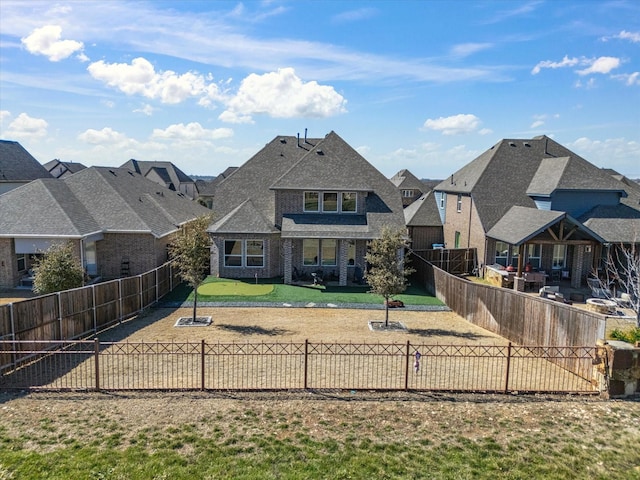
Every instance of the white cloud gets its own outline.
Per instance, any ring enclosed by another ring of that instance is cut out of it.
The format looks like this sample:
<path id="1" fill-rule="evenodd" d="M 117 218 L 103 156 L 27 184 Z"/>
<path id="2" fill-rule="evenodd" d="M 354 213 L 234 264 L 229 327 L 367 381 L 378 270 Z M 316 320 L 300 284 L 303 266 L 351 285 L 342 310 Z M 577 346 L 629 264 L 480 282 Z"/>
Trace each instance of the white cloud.
<path id="1" fill-rule="evenodd" d="M 640 170 L 638 160 L 640 157 L 640 144 L 636 141 L 619 138 L 600 140 L 596 140 L 585 137 L 581 137 L 574 141 L 567 144 L 567 148 L 572 150 L 595 165 L 602 167 L 612 168 L 620 173 L 634 178 L 640 175 Z"/>
<path id="2" fill-rule="evenodd" d="M 17 138 L 41 138 L 46 136 L 47 134 L 48 123 L 43 119 L 35 118 L 31 117 L 25 113 L 21 113 L 9 124 L 7 130 L 3 133 L 6 137 Z M 3 115 L 3 120 L 8 117 L 9 112 Z"/>
<path id="3" fill-rule="evenodd" d="M 479 118 L 471 114 L 459 114 L 448 117 L 441 117 L 437 119 L 427 119 L 422 128 L 430 130 L 441 131 L 443 135 L 454 135 L 474 132 L 481 124 Z"/>
<path id="4" fill-rule="evenodd" d="M 614 57 L 587 58 L 583 57 L 579 58 L 569 58 L 566 54 L 560 62 L 546 61 L 541 61 L 532 69 L 531 73 L 534 75 L 538 74 L 544 68 L 548 68 L 553 69 L 580 66 L 583 66 L 587 68 L 576 70 L 577 74 L 582 76 L 599 73 L 604 74 L 608 73 L 621 65 L 621 59 Z"/>
<path id="5" fill-rule="evenodd" d="M 187 123 L 186 125 L 182 123 L 171 125 L 165 129 L 153 129 L 152 138 L 159 139 L 168 139 L 189 141 L 196 140 L 213 140 L 223 138 L 228 138 L 233 136 L 233 130 L 228 128 L 208 129 L 203 128 L 198 122 Z"/>
<path id="6" fill-rule="evenodd" d="M 541 61 L 533 68 L 531 73 L 535 75 L 539 73 L 542 68 L 549 68 L 554 69 L 559 68 L 570 67 L 578 65 L 580 61 L 578 58 L 569 58 L 566 54 L 560 62 L 546 61 Z"/>
<path id="7" fill-rule="evenodd" d="M 81 52 L 84 46 L 82 42 L 71 40 L 61 40 L 62 28 L 56 25 L 49 25 L 35 29 L 29 36 L 20 39 L 30 53 L 37 55 L 44 55 L 51 61 L 56 62 L 69 57 L 75 52 L 80 51 L 79 58 L 82 60 L 87 57 Z"/>
<path id="8" fill-rule="evenodd" d="M 314 81 L 304 83 L 295 73 L 294 68 L 285 68 L 262 75 L 251 74 L 243 80 L 236 95 L 226 102 L 227 110 L 219 116 L 220 120 L 235 123 L 243 123 L 250 122 L 252 115 L 261 114 L 266 114 L 274 118 L 324 118 L 346 112 L 346 100 L 330 86 L 323 86 Z"/>
<path id="9" fill-rule="evenodd" d="M 147 116 L 151 116 L 155 110 L 152 106 L 148 104 L 145 104 L 141 107 L 132 111 L 135 113 L 142 113 Z"/>
<path id="10" fill-rule="evenodd" d="M 89 129 L 78 135 L 78 140 L 95 145 L 108 145 L 121 146 L 135 141 L 131 140 L 124 134 L 116 131 L 109 127 L 106 127 L 101 130 Z"/>
<path id="11" fill-rule="evenodd" d="M 640 72 L 635 72 L 631 74 L 624 74 L 612 75 L 611 78 L 621 80 L 628 86 L 640 85 Z"/>
<path id="12" fill-rule="evenodd" d="M 344 23 L 358 21 L 370 18 L 376 15 L 379 12 L 373 8 L 368 8 L 366 7 L 353 10 L 346 11 L 336 15 L 332 17 L 332 23 Z"/>
<path id="13" fill-rule="evenodd" d="M 604 74 L 608 73 L 612 70 L 620 66 L 621 62 L 619 58 L 613 57 L 600 57 L 592 61 L 591 65 L 587 68 L 576 72 L 580 75 L 587 75 L 597 73 Z"/>
<path id="14" fill-rule="evenodd" d="M 490 43 L 466 43 L 464 44 L 455 45 L 451 50 L 451 53 L 457 57 L 466 57 L 480 51 L 485 50 L 490 48 L 494 45 Z"/>
<path id="15" fill-rule="evenodd" d="M 594 77 L 588 79 L 588 81 L 584 83 L 579 79 L 576 81 L 575 86 L 577 88 L 584 88 L 588 90 L 596 87 L 596 81 Z"/>
<path id="16" fill-rule="evenodd" d="M 633 43 L 640 43 L 640 32 L 630 32 L 623 30 L 618 34 L 607 37 L 602 38 L 603 41 L 607 41 L 610 39 L 617 39 L 628 40 Z"/>
<path id="17" fill-rule="evenodd" d="M 1 110 L 0 113 L 0 125 L 3 125 L 5 121 L 11 117 L 11 113 L 7 110 Z"/>
<path id="18" fill-rule="evenodd" d="M 158 99 L 163 103 L 176 104 L 193 97 L 202 97 L 211 99 L 219 97 L 218 87 L 213 83 L 208 83 L 204 76 L 193 72 L 188 72 L 180 75 L 172 71 L 156 72 L 154 67 L 146 58 L 139 57 L 132 60 L 131 64 L 121 63 L 109 64 L 101 60 L 90 64 L 87 69 L 93 78 L 104 82 L 109 86 L 116 88 L 128 95 L 140 95 L 152 99 Z"/>

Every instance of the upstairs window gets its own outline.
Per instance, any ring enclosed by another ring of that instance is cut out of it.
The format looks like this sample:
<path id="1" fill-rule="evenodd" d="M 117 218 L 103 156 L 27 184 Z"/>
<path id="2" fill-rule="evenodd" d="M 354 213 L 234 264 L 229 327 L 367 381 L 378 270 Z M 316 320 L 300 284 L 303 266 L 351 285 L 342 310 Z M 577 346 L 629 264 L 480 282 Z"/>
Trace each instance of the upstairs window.
<path id="1" fill-rule="evenodd" d="M 337 192 L 323 192 L 323 203 L 322 208 L 323 212 L 338 212 L 338 196 Z"/>
<path id="2" fill-rule="evenodd" d="M 414 191 L 412 190 L 402 190 L 402 196 L 405 198 L 412 198 L 414 195 Z"/>
<path id="3" fill-rule="evenodd" d="M 357 208 L 357 194 L 354 192 L 343 192 L 342 194 L 341 211 L 347 213 L 355 213 Z"/>
<path id="4" fill-rule="evenodd" d="M 319 196 L 318 192 L 304 192 L 304 212 L 319 212 Z"/>
<path id="5" fill-rule="evenodd" d="M 463 195 L 459 194 L 457 196 L 457 212 L 462 212 L 462 196 Z"/>

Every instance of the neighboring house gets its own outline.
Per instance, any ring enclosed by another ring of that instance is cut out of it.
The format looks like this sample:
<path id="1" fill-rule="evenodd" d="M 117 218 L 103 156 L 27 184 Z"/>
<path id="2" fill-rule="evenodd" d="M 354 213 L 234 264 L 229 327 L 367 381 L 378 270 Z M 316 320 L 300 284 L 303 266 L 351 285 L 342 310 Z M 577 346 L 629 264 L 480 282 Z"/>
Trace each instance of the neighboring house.
<path id="1" fill-rule="evenodd" d="M 393 184 L 333 131 L 321 139 L 301 139 L 289 136 L 278 136 L 232 174 L 216 186 L 214 201 L 214 222 L 209 229 L 213 239 L 211 266 L 211 274 L 233 278 L 272 277 L 283 276 L 285 283 L 291 283 L 298 276 L 321 271 L 325 278 L 333 278 L 345 285 L 364 271 L 367 242 L 380 236 L 383 227 L 405 228 L 400 194 Z"/>
<path id="2" fill-rule="evenodd" d="M 193 200 L 197 198 L 196 182 L 170 162 L 154 161 L 142 161 L 131 159 L 123 164 L 120 168 L 127 168 L 158 184 L 166 187 L 171 190 L 178 192 Z"/>
<path id="3" fill-rule="evenodd" d="M 89 276 L 107 279 L 139 274 L 157 267 L 167 260 L 167 246 L 180 226 L 209 211 L 181 195 L 160 186 L 127 169 L 102 167 L 90 167 L 63 179 L 39 179 L 0 196 L 0 286 L 15 287 L 26 277 L 34 259 L 54 243 L 70 241 L 75 245 L 77 255 Z"/>
<path id="4" fill-rule="evenodd" d="M 433 192 L 429 192 L 424 194 L 411 204 L 404 209 L 404 213 L 407 231 L 411 241 L 411 248 L 414 250 L 421 250 L 432 249 L 436 245 L 444 245 L 444 240 L 443 227 L 438 208 Z"/>
<path id="5" fill-rule="evenodd" d="M 200 204 L 210 209 L 213 209 L 213 201 L 215 190 L 215 186 L 234 172 L 239 167 L 229 167 L 215 178 L 210 181 L 196 180 L 196 188 L 198 193 L 197 200 Z"/>
<path id="6" fill-rule="evenodd" d="M 44 166 L 50 174 L 52 176 L 55 178 L 62 178 L 66 177 L 86 168 L 87 167 L 80 163 L 65 162 L 55 159 L 51 161 L 44 164 Z"/>
<path id="7" fill-rule="evenodd" d="M 409 170 L 403 169 L 396 173 L 390 180 L 398 189 L 401 192 L 403 205 L 405 207 L 417 200 L 421 195 L 427 191 L 426 185 L 420 180 L 412 174 Z"/>
<path id="8" fill-rule="evenodd" d="M 530 139 L 502 140 L 441 183 L 434 190 L 444 228 L 444 239 L 447 248 L 476 248 L 481 266 L 496 264 L 516 267 L 521 274 L 523 266 L 544 271 L 553 278 L 570 278 L 573 286 L 577 287 L 583 284 L 586 276 L 600 266 L 602 247 L 612 243 L 632 241 L 640 229 L 640 210 L 624 203 L 628 198 L 628 186 L 546 136 Z"/>
<path id="9" fill-rule="evenodd" d="M 16 141 L 0 140 L 0 195 L 15 188 L 41 178 L 51 178 L 49 172 L 30 154 Z"/>

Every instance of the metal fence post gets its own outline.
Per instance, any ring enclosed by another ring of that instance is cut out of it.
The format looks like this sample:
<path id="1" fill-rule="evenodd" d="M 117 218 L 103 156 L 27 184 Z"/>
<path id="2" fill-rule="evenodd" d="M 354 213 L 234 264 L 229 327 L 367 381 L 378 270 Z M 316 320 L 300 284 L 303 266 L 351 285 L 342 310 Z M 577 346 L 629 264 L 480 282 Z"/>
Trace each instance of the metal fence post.
<path id="1" fill-rule="evenodd" d="M 97 317 L 96 300 L 95 285 L 91 285 L 92 295 L 92 305 L 93 317 L 94 333 L 97 333 Z"/>
<path id="2" fill-rule="evenodd" d="M 507 394 L 509 390 L 509 384 L 510 368 L 511 356 L 512 344 L 513 343 L 509 342 L 507 350 L 506 375 L 505 373 L 505 388 L 504 393 Z"/>
<path id="3" fill-rule="evenodd" d="M 98 338 L 95 338 L 94 343 L 94 351 L 95 373 L 95 390 L 100 392 L 100 379 L 99 356 L 99 351 L 100 347 Z"/>
<path id="4" fill-rule="evenodd" d="M 203 338 L 201 341 L 201 391 L 205 391 L 205 341 Z"/>
<path id="5" fill-rule="evenodd" d="M 63 335 L 63 326 L 62 321 L 63 323 L 62 314 L 62 307 L 61 294 L 59 291 L 56 295 L 57 297 L 58 319 L 59 336 L 57 337 L 61 340 L 64 340 Z"/>
<path id="6" fill-rule="evenodd" d="M 308 339 L 305 339 L 304 354 L 304 389 L 308 389 Z"/>
<path id="7" fill-rule="evenodd" d="M 410 356 L 410 342 L 408 339 L 406 346 L 406 350 L 405 375 L 405 385 L 404 387 L 405 391 L 408 391 L 408 384 Z"/>

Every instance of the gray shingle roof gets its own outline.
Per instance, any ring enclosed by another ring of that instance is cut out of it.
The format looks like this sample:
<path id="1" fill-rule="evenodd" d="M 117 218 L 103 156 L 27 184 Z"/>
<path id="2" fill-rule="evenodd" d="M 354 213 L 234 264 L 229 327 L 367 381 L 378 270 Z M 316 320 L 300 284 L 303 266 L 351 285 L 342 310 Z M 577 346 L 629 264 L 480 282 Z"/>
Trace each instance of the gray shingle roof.
<path id="1" fill-rule="evenodd" d="M 404 210 L 405 221 L 407 226 L 442 226 L 442 223 L 435 197 L 432 191 L 428 193 L 424 194 L 411 204 L 407 206 Z"/>
<path id="2" fill-rule="evenodd" d="M 275 226 L 275 190 L 334 190 L 366 192 L 366 214 L 369 239 L 378 236 L 383 226 L 404 227 L 404 221 L 400 194 L 393 184 L 334 132 L 330 132 L 325 138 L 297 142 L 296 137 L 278 136 L 216 187 L 214 209 L 218 218 L 226 216 L 238 205 L 249 199 L 265 220 Z M 240 232 L 251 232 L 252 225 L 247 224 Z M 286 223 L 295 229 L 302 228 L 289 223 L 290 218 Z M 326 224 L 327 231 L 337 226 Z M 283 219 L 283 232 L 285 227 Z"/>
<path id="3" fill-rule="evenodd" d="M 0 208 L 3 212 L 0 231 L 2 236 L 29 235 L 59 235 L 82 236 L 98 231 L 105 232 L 133 232 L 148 233 L 160 238 L 176 230 L 178 226 L 210 211 L 183 196 L 126 169 L 102 167 L 91 167 L 63 179 L 55 180 L 38 180 L 0 196 Z M 3 214 L 10 211 L 10 215 Z"/>
<path id="4" fill-rule="evenodd" d="M 41 178 L 52 178 L 47 169 L 43 166 L 28 152 L 18 142 L 5 140 L 0 140 L 0 182 L 27 182 Z"/>
<path id="5" fill-rule="evenodd" d="M 252 233 L 267 234 L 274 233 L 278 231 L 275 227 L 266 220 L 260 211 L 251 200 L 247 200 L 210 226 L 210 230 L 219 233 L 237 233 L 247 231 Z"/>
<path id="6" fill-rule="evenodd" d="M 614 206 L 598 206 L 581 216 L 579 220 L 591 230 L 595 232 L 609 243 L 640 243 L 640 210 L 632 208 L 627 205 L 616 205 Z"/>
<path id="7" fill-rule="evenodd" d="M 513 206 L 536 208 L 535 202 L 527 193 L 535 190 L 548 191 L 553 188 L 568 188 L 572 184 L 576 188 L 596 185 L 605 186 L 607 191 L 612 189 L 606 174 L 560 144 L 545 136 L 541 136 L 530 139 L 506 139 L 502 140 L 438 185 L 435 190 L 456 194 L 457 193 L 470 194 L 473 198 L 481 222 L 485 231 L 489 231 L 506 213 Z"/>
<path id="8" fill-rule="evenodd" d="M 576 233 L 572 234 L 571 239 L 592 239 L 600 242 L 604 241 L 598 234 L 583 226 L 577 221 L 564 212 L 514 206 L 508 210 L 506 214 L 487 232 L 487 237 L 493 238 L 514 245 L 519 245 L 543 233 L 546 229 L 562 220 L 563 220 L 573 227 L 577 227 Z"/>
<path id="9" fill-rule="evenodd" d="M 161 161 L 143 161 L 132 159 L 123 164 L 120 168 L 127 168 L 146 177 L 150 170 L 154 169 L 165 169 L 169 176 L 170 180 L 176 187 L 180 184 L 185 183 L 196 183 L 191 178 L 171 162 Z"/>
<path id="10" fill-rule="evenodd" d="M 346 230 L 351 238 L 359 238 L 368 239 L 376 235 L 370 228 L 365 215 L 342 215 L 320 214 L 288 214 L 283 217 L 282 226 L 282 238 L 343 238 Z"/>
<path id="11" fill-rule="evenodd" d="M 404 169 L 396 173 L 390 180 L 398 189 L 410 189 L 417 190 L 421 192 L 425 192 L 426 185 L 408 170 Z"/>

